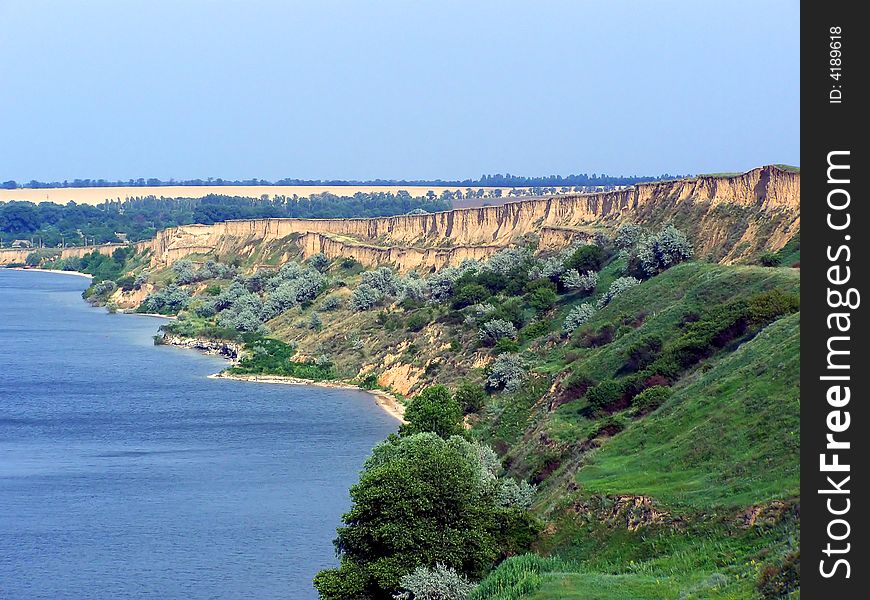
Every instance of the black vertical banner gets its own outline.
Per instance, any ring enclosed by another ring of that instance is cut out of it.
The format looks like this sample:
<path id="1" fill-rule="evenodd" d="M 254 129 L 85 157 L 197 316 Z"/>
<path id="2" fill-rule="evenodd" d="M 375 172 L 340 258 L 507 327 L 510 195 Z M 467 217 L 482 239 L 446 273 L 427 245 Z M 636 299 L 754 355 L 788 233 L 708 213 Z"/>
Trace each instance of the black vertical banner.
<path id="1" fill-rule="evenodd" d="M 867 527 L 870 438 L 870 416 L 868 390 L 870 367 L 864 347 L 869 343 L 864 302 L 867 252 L 870 223 L 867 207 L 868 96 L 865 91 L 868 74 L 868 24 L 859 14 L 863 2 L 802 2 L 801 27 L 801 214 L 802 227 L 801 408 L 801 590 L 803 598 L 866 598 L 870 587 L 870 564 L 866 563 L 870 532 Z"/>

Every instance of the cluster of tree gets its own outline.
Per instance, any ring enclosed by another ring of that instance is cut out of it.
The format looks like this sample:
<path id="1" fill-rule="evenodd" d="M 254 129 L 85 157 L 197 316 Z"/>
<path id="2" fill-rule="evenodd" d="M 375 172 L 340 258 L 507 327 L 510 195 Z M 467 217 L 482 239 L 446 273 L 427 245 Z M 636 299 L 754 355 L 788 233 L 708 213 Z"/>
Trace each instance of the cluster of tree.
<path id="1" fill-rule="evenodd" d="M 338 568 L 322 570 L 313 581 L 323 600 L 399 598 L 467 598 L 473 588 L 471 581 L 479 579 L 504 557 L 526 550 L 534 540 L 541 526 L 528 510 L 533 500 L 534 487 L 502 475 L 501 463 L 490 447 L 467 439 L 462 423 L 462 411 L 456 396 L 443 386 L 432 386 L 410 401 L 406 414 L 407 424 L 375 449 L 365 464 L 358 483 L 351 488 L 352 508 L 345 515 L 334 544 L 341 560 Z"/>
<path id="2" fill-rule="evenodd" d="M 13 201 L 0 204 L 0 242 L 6 245 L 17 239 L 31 240 L 35 246 L 50 247 L 122 242 L 120 234 L 131 242 L 152 238 L 157 230 L 178 225 L 197 223 L 208 224 L 233 219 L 278 218 L 285 217 L 308 218 L 345 218 L 391 216 L 415 211 L 430 212 L 448 210 L 451 206 L 449 199 L 430 197 L 413 197 L 405 191 L 394 193 L 358 193 L 351 196 L 338 196 L 326 193 L 303 198 L 282 196 L 254 198 L 218 195 L 209 195 L 202 198 L 157 198 L 152 196 L 125 200 L 107 201 L 98 205 L 68 203 L 64 205 L 46 202 Z"/>
<path id="3" fill-rule="evenodd" d="M 449 180 L 407 180 L 385 179 L 361 180 L 321 180 L 286 178 L 273 181 L 263 179 L 229 180 L 215 178 L 180 180 L 170 179 L 166 181 L 156 178 L 142 178 L 110 181 L 103 179 L 79 179 L 50 182 L 32 180 L 23 184 L 10 180 L 0 183 L 0 187 L 7 189 L 30 188 L 35 189 L 65 187 L 81 188 L 102 187 L 212 186 L 255 186 L 278 185 L 284 186 L 321 185 L 347 186 L 370 185 L 393 186 L 397 185 L 442 187 L 447 186 L 521 187 L 538 186 L 597 186 L 630 185 L 638 182 L 673 179 L 681 176 L 666 174 L 655 176 L 609 176 L 605 174 L 580 174 L 564 176 L 555 175 L 530 177 L 500 174 L 482 175 L 479 179 Z"/>

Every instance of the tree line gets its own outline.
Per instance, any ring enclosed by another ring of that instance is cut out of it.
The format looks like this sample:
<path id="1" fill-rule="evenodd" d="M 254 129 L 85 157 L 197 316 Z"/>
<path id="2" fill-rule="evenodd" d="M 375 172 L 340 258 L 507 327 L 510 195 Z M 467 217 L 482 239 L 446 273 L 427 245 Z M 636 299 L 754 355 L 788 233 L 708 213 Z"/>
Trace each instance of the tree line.
<path id="1" fill-rule="evenodd" d="M 0 183 L 0 188 L 7 189 L 29 188 L 36 189 L 64 187 L 82 188 L 99 187 L 148 187 L 171 186 L 264 186 L 272 185 L 292 186 L 315 185 L 353 186 L 364 185 L 393 186 L 397 185 L 442 187 L 447 186 L 519 187 L 538 186 L 620 186 L 643 182 L 672 179 L 682 177 L 681 175 L 662 174 L 657 176 L 590 174 L 585 173 L 573 174 L 565 176 L 553 175 L 531 177 L 497 173 L 483 175 L 477 179 L 449 180 L 436 179 L 432 180 L 383 179 L 361 180 L 284 178 L 272 181 L 258 178 L 238 180 L 215 178 L 177 180 L 173 178 L 165 181 L 158 178 L 140 178 L 124 180 L 80 179 L 46 182 L 31 180 L 25 183 L 9 180 Z"/>
<path id="2" fill-rule="evenodd" d="M 0 242 L 6 248 L 15 240 L 26 239 L 36 246 L 52 247 L 94 244 L 151 239 L 159 229 L 193 223 L 209 224 L 234 219 L 277 218 L 287 217 L 304 218 L 344 218 L 389 216 L 414 212 L 436 212 L 452 208 L 449 200 L 435 197 L 413 197 L 405 191 L 394 193 L 358 193 L 351 196 L 342 196 L 326 193 L 303 198 L 282 196 L 253 198 L 221 195 L 210 195 L 200 198 L 168 198 L 151 196 L 124 200 L 107 201 L 98 205 L 77 204 L 73 202 L 64 205 L 46 202 L 13 201 L 0 204 Z"/>

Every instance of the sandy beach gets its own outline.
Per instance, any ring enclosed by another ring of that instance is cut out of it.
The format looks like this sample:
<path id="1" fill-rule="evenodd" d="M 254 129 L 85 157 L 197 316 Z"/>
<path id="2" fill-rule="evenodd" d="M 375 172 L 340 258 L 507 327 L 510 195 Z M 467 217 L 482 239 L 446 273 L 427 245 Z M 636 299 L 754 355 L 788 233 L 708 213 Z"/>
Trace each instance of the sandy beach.
<path id="1" fill-rule="evenodd" d="M 25 271 L 44 272 L 79 276 L 89 278 L 94 278 L 91 274 L 84 273 L 76 271 L 72 271 L 51 269 L 30 268 L 20 267 L 5 267 L 14 270 Z"/>
<path id="2" fill-rule="evenodd" d="M 405 407 L 395 396 L 383 390 L 369 390 L 350 384 L 338 382 L 326 381 L 320 382 L 285 376 L 267 375 L 236 375 L 222 372 L 208 376 L 212 378 L 229 379 L 248 382 L 291 385 L 303 385 L 364 391 L 374 396 L 375 402 L 380 408 L 399 421 L 405 423 L 404 417 Z"/>

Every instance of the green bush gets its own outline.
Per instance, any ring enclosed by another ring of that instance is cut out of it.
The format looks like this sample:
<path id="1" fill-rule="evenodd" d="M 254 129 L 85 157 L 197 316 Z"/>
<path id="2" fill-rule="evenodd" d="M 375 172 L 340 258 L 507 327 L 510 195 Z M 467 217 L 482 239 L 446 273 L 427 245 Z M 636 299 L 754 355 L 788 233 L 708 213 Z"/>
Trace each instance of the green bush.
<path id="1" fill-rule="evenodd" d="M 589 390 L 586 394 L 586 398 L 590 408 L 593 412 L 608 411 L 612 411 L 621 407 L 625 393 L 624 386 L 622 382 L 614 380 L 605 380 Z"/>
<path id="2" fill-rule="evenodd" d="M 538 287 L 527 295 L 527 304 L 539 312 L 545 312 L 553 308 L 557 300 L 557 295 L 555 291 L 547 287 Z"/>
<path id="3" fill-rule="evenodd" d="M 566 270 L 574 269 L 580 273 L 584 273 L 588 271 L 600 271 L 604 258 L 604 252 L 600 247 L 593 245 L 586 245 L 579 248 L 569 257 L 565 263 Z"/>
<path id="4" fill-rule="evenodd" d="M 780 266 L 781 262 L 781 257 L 777 254 L 770 252 L 766 252 L 759 257 L 759 262 L 762 266 L 769 267 L 776 267 Z"/>
<path id="5" fill-rule="evenodd" d="M 484 287 L 478 284 L 467 284 L 459 288 L 453 299 L 452 306 L 455 310 L 483 302 L 490 296 L 490 292 Z"/>
<path id="6" fill-rule="evenodd" d="M 657 385 L 648 388 L 636 395 L 632 402 L 632 413 L 637 416 L 649 414 L 664 404 L 669 399 L 672 394 L 672 390 L 668 387 Z"/>
<path id="7" fill-rule="evenodd" d="M 399 433 L 402 437 L 421 433 L 432 432 L 445 439 L 455 435 L 460 435 L 464 433 L 463 420 L 463 413 L 458 402 L 446 387 L 441 385 L 436 385 L 425 389 L 408 403 L 404 416 L 407 422 L 400 427 Z"/>
<path id="8" fill-rule="evenodd" d="M 423 329 L 431 320 L 431 314 L 425 311 L 421 311 L 413 314 L 406 320 L 406 328 L 410 331 L 417 332 Z"/>
<path id="9" fill-rule="evenodd" d="M 519 351 L 520 347 L 519 343 L 515 340 L 508 338 L 501 338 L 494 344 L 493 350 L 495 354 L 500 354 L 510 352 L 515 353 Z"/>
<path id="10" fill-rule="evenodd" d="M 464 415 L 465 414 L 477 413 L 484 407 L 488 396 L 482 386 L 467 382 L 462 382 L 457 388 L 454 393 L 454 399 L 458 404 Z"/>

